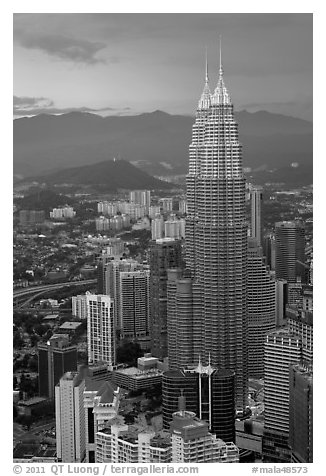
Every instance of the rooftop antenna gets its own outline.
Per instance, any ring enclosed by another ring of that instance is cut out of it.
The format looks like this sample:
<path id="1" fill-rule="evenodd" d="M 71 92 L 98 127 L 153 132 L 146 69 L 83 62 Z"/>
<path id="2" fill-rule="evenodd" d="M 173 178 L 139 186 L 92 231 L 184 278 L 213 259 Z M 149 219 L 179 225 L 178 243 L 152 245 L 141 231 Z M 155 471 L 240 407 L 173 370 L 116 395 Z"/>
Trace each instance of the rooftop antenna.
<path id="1" fill-rule="evenodd" d="M 205 81 L 207 84 L 209 80 L 208 73 L 208 59 L 207 50 L 207 46 L 205 46 Z"/>
<path id="2" fill-rule="evenodd" d="M 222 37 L 220 33 L 219 38 L 219 72 L 220 76 L 223 75 L 222 58 Z"/>

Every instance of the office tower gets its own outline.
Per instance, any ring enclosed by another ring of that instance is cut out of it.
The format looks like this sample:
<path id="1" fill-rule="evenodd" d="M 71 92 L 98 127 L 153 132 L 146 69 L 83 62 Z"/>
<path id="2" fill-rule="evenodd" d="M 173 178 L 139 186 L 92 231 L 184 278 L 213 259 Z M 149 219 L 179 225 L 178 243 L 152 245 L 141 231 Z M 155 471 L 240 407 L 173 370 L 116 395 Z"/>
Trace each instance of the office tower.
<path id="1" fill-rule="evenodd" d="M 302 299 L 301 304 L 293 305 L 288 305 L 286 308 L 286 316 L 289 330 L 302 340 L 302 360 L 307 365 L 312 364 L 313 360 L 313 326 L 312 293 L 312 289 L 307 289 L 304 293 Z"/>
<path id="2" fill-rule="evenodd" d="M 64 334 L 55 334 L 45 343 L 38 343 L 38 361 L 39 383 L 39 395 L 48 398 L 53 399 L 55 395 L 55 387 L 56 385 L 64 374 L 69 371 L 77 371 L 77 346 L 69 344 L 69 336 Z"/>
<path id="3" fill-rule="evenodd" d="M 184 397 L 179 397 L 179 410 L 173 414 L 173 419 L 170 426 L 171 432 L 172 454 L 172 462 L 177 463 L 189 463 L 193 462 L 200 463 L 239 463 L 239 451 L 234 443 L 226 443 L 209 432 L 208 423 L 196 417 L 195 413 L 185 409 Z"/>
<path id="4" fill-rule="evenodd" d="M 164 220 L 162 215 L 156 215 L 156 217 L 152 220 L 151 224 L 152 240 L 155 240 L 163 238 L 164 232 Z"/>
<path id="5" fill-rule="evenodd" d="M 150 190 L 133 190 L 135 191 L 130 191 L 130 202 L 136 204 L 143 205 L 148 209 L 151 204 L 151 194 Z"/>
<path id="6" fill-rule="evenodd" d="M 286 321 L 286 316 L 287 294 L 287 287 L 288 289 L 287 281 L 282 279 L 278 279 L 280 280 L 276 280 L 276 328 L 281 327 L 285 325 Z"/>
<path id="7" fill-rule="evenodd" d="M 149 270 L 142 270 L 130 272 L 126 271 L 120 272 L 119 325 L 121 337 L 133 340 L 144 338 L 149 335 L 150 315 L 149 284 L 149 278 L 150 274 Z"/>
<path id="8" fill-rule="evenodd" d="M 305 282 L 305 277 L 306 273 L 305 268 L 305 231 L 303 223 L 292 221 L 285 221 L 283 222 L 276 222 L 275 227 L 276 257 L 276 265 L 275 270 L 277 279 L 284 279 L 289 283 L 297 283 L 297 277 L 301 277 L 301 282 Z"/>
<path id="9" fill-rule="evenodd" d="M 195 357 L 193 353 L 193 306 L 192 279 L 183 277 L 183 270 L 180 268 L 168 269 L 167 296 L 167 330 L 168 348 L 169 370 L 184 368 L 189 364 L 195 362 Z"/>
<path id="10" fill-rule="evenodd" d="M 248 243 L 249 246 L 248 251 L 248 375 L 252 378 L 262 378 L 264 371 L 264 347 L 267 334 L 275 330 L 276 324 L 276 285 L 275 280 L 269 269 L 266 265 L 263 258 L 261 246 L 258 246 L 257 238 L 249 238 Z"/>
<path id="11" fill-rule="evenodd" d="M 275 237 L 273 234 L 269 234 L 263 238 L 263 249 L 264 255 L 266 258 L 266 263 L 270 268 L 271 270 L 275 270 L 275 247 L 276 249 Z"/>
<path id="12" fill-rule="evenodd" d="M 289 420 L 289 444 L 291 448 L 291 462 L 296 463 L 313 463 L 313 375 L 312 368 L 298 364 L 290 367 L 290 394 L 289 407 L 290 411 Z"/>
<path id="13" fill-rule="evenodd" d="M 183 214 L 186 214 L 187 212 L 187 201 L 185 199 L 181 199 L 180 201 L 179 199 L 179 212 Z"/>
<path id="14" fill-rule="evenodd" d="M 262 247 L 262 212 L 263 192 L 263 188 L 259 186 L 253 186 L 250 191 L 251 211 L 251 218 L 250 237 L 257 239 L 257 245 Z"/>
<path id="15" fill-rule="evenodd" d="M 265 411 L 263 445 L 263 460 L 266 462 L 290 462 L 290 452 L 288 444 L 289 432 L 289 389 L 290 365 L 300 363 L 302 355 L 301 339 L 286 329 L 282 329 L 273 332 L 266 337 L 264 362 L 264 399 Z"/>
<path id="16" fill-rule="evenodd" d="M 123 256 L 125 243 L 119 238 L 109 238 L 106 242 L 106 249 L 102 250 L 100 255 L 98 259 L 97 272 L 97 290 L 98 294 L 107 294 L 106 285 L 106 279 L 105 274 L 106 270 L 106 266 L 111 260 L 120 258 Z"/>
<path id="17" fill-rule="evenodd" d="M 235 441 L 235 399 L 234 384 L 235 377 L 234 372 L 227 370 L 218 370 L 209 365 L 204 367 L 200 361 L 197 366 L 185 369 L 164 371 L 162 384 L 163 410 L 163 428 L 168 428 L 172 420 L 172 414 L 178 410 L 178 398 L 181 388 L 187 401 L 187 408 L 194 413 L 201 419 L 208 423 L 210 431 L 223 440 L 228 442 Z"/>
<path id="18" fill-rule="evenodd" d="M 118 415 L 121 395 L 120 389 L 111 381 L 104 381 L 87 375 L 85 378 L 85 388 L 83 398 L 83 403 L 85 415 L 85 419 L 86 437 L 85 436 L 86 454 L 85 461 L 88 463 L 95 463 L 96 442 L 95 440 L 97 432 L 109 425 Z"/>
<path id="19" fill-rule="evenodd" d="M 85 383 L 81 376 L 78 372 L 66 372 L 55 388 L 55 406 L 56 428 L 56 438 L 57 456 L 59 460 L 64 463 L 82 463 L 85 457 L 85 418 L 83 402 L 83 392 L 85 387 Z"/>
<path id="20" fill-rule="evenodd" d="M 188 372 L 184 369 L 178 370 L 169 370 L 163 373 L 162 386 L 162 399 L 163 429 L 169 429 L 173 413 L 178 410 L 178 399 L 180 395 L 180 390 L 182 390 L 187 402 L 187 406 L 188 410 L 194 412 L 197 416 L 199 412 L 198 383 L 198 375 L 194 372 Z"/>
<path id="21" fill-rule="evenodd" d="M 150 256 L 149 260 L 150 268 L 150 308 L 151 322 L 150 326 L 151 344 L 151 352 L 154 357 L 163 358 L 167 356 L 167 270 L 171 268 L 182 267 L 181 249 L 181 245 L 180 241 L 169 238 L 165 238 L 150 242 Z"/>
<path id="22" fill-rule="evenodd" d="M 163 213 L 167 213 L 172 212 L 173 208 L 173 198 L 171 197 L 167 198 L 161 198 L 160 200 L 162 208 Z"/>
<path id="23" fill-rule="evenodd" d="M 116 364 L 115 345 L 114 305 L 113 299 L 106 295 L 97 295 L 89 294 L 87 297 L 87 332 L 88 360 L 89 364 L 106 362 L 111 369 Z"/>
<path id="24" fill-rule="evenodd" d="M 247 404 L 248 375 L 247 370 L 247 330 L 248 322 L 247 299 L 247 228 L 245 206 L 245 178 L 243 173 L 241 144 L 238 139 L 238 127 L 235 121 L 232 102 L 224 81 L 221 59 L 217 87 L 212 95 L 209 90 L 207 69 L 204 89 L 198 105 L 196 117 L 192 132 L 192 142 L 189 149 L 189 172 L 187 178 L 187 200 L 188 210 L 186 222 L 186 265 L 192 272 L 195 281 L 193 285 L 194 301 L 194 353 L 201 356 L 203 362 L 207 364 L 210 353 L 212 365 L 220 369 L 229 369 L 236 372 L 236 394 L 237 410 L 243 412 Z"/>
<path id="25" fill-rule="evenodd" d="M 74 296 L 72 298 L 72 316 L 76 317 L 80 319 L 87 319 L 87 300 L 86 295 L 90 293 L 87 290 L 86 294 Z"/>
<path id="26" fill-rule="evenodd" d="M 121 283 L 120 276 L 121 272 L 129 272 L 144 271 L 144 266 L 140 263 L 133 259 L 114 259 L 107 262 L 105 266 L 104 273 L 103 284 L 104 294 L 109 295 L 114 301 L 114 308 L 115 324 L 118 331 L 122 328 L 121 301 Z"/>

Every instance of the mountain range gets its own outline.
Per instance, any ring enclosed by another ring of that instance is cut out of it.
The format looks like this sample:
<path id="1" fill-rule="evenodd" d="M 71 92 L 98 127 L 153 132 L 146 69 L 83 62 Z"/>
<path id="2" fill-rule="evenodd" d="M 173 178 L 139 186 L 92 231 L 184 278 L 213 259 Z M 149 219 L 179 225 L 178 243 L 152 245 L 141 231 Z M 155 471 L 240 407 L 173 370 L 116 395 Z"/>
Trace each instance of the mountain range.
<path id="1" fill-rule="evenodd" d="M 76 185 L 87 185 L 97 189 L 109 190 L 111 191 L 121 189 L 168 189 L 174 186 L 170 183 L 159 180 L 148 174 L 144 171 L 136 167 L 127 161 L 121 159 L 105 160 L 95 164 L 67 168 L 44 175 L 32 177 L 32 180 L 49 185 L 71 184 Z"/>
<path id="2" fill-rule="evenodd" d="M 14 147 L 14 173 L 27 177 L 38 176 L 74 167 L 94 164 L 115 158 L 122 158 L 152 175 L 170 175 L 187 172 L 189 156 L 188 152 L 194 120 L 193 116 L 172 115 L 159 111 L 132 116 L 116 116 L 102 117 L 95 114 L 76 112 L 59 115 L 49 115 L 43 114 L 28 118 L 15 119 L 13 127 Z M 262 111 L 254 113 L 240 111 L 235 114 L 239 125 L 240 140 L 243 145 L 243 154 L 244 166 L 259 170 L 267 170 L 289 166 L 292 162 L 312 167 L 312 138 L 313 128 L 312 123 L 300 119 Z"/>

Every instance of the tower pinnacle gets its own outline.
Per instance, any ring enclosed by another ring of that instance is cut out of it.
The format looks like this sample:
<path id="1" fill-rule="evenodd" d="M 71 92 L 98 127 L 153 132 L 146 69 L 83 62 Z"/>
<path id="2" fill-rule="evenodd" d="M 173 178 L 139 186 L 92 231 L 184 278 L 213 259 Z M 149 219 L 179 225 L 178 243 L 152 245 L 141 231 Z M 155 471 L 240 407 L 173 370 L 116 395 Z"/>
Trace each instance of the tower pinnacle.
<path id="1" fill-rule="evenodd" d="M 223 76 L 223 72 L 222 59 L 222 38 L 220 34 L 219 36 L 219 75 L 220 77 Z"/>
<path id="2" fill-rule="evenodd" d="M 223 72 L 222 59 L 222 44 L 221 35 L 219 35 L 219 72 L 217 85 L 215 89 L 214 93 L 212 96 L 212 104 L 215 105 L 223 104 L 223 105 L 227 104 L 231 104 L 231 99 L 228 91 L 225 85 L 223 76 L 224 70 Z"/>
<path id="3" fill-rule="evenodd" d="M 198 104 L 198 110 L 208 110 L 211 104 L 211 94 L 209 86 L 208 67 L 207 50 L 207 46 L 205 49 L 205 82 L 203 91 Z"/>

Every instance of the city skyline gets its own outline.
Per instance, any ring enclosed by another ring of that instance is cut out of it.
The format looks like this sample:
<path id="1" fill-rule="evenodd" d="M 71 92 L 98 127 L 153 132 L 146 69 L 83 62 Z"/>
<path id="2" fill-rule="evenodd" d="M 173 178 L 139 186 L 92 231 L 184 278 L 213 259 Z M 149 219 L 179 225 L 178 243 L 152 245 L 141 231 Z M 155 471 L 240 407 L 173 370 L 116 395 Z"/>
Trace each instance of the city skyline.
<path id="1" fill-rule="evenodd" d="M 194 14 L 184 13 L 133 14 L 129 13 L 82 14 L 74 13 L 42 14 L 14 14 L 14 117 L 42 113 L 62 113 L 74 110 L 82 110 L 103 115 L 133 115 L 160 109 L 172 114 L 194 115 L 195 110 L 192 98 L 199 96 L 201 84 L 197 71 L 204 70 L 206 46 L 208 50 L 209 72 L 212 81 L 218 77 L 218 37 L 222 34 L 224 65 L 228 72 L 228 81 L 237 109 L 246 109 L 250 111 L 265 110 L 312 120 L 312 14 L 296 13 L 267 14 L 231 13 Z"/>
<path id="2" fill-rule="evenodd" d="M 14 462 L 34 462 L 45 449 L 44 462 L 80 463 L 163 463 L 176 462 L 275 463 L 312 462 L 313 328 L 313 188 L 311 176 L 286 177 L 284 160 L 290 160 L 292 169 L 300 168 L 300 154 L 309 155 L 299 144 L 308 122 L 275 116 L 280 123 L 285 120 L 302 124 L 291 140 L 298 146 L 292 159 L 283 144 L 274 154 L 281 163 L 264 178 L 243 164 L 242 131 L 251 114 L 240 121 L 235 109 L 278 108 L 277 112 L 312 115 L 309 27 L 313 14 L 41 14 L 14 14 L 14 114 L 59 113 L 73 111 L 132 116 L 155 103 L 157 108 L 175 114 L 184 107 L 189 130 L 187 175 L 157 174 L 161 181 L 122 182 L 103 183 L 104 171 L 89 185 L 87 176 L 74 183 L 63 170 L 64 181 L 43 182 L 43 177 L 14 182 L 13 232 L 13 392 Z M 69 158 L 61 140 L 55 136 L 54 122 L 76 117 L 95 122 L 107 122 L 93 116 L 75 114 L 61 118 L 49 117 L 16 120 L 14 125 L 39 123 L 34 139 L 30 131 L 27 136 L 37 151 L 37 137 L 45 139 L 42 122 L 49 121 L 56 164 Z M 165 140 L 152 149 L 155 158 L 180 131 L 175 126 L 179 118 L 155 113 L 174 122 Z M 143 125 L 144 136 L 132 149 L 133 160 L 143 142 L 154 142 L 154 124 Z M 268 141 L 259 135 L 260 123 L 253 127 L 253 142 L 264 144 L 259 160 L 267 154 Z M 126 123 L 139 118 L 114 118 L 125 141 L 129 136 Z M 91 143 L 86 130 L 76 143 L 87 149 Z M 275 142 L 272 122 L 266 121 L 265 127 Z M 114 152 L 105 130 L 106 153 Z M 211 40 L 200 54 L 202 39 L 205 35 Z M 22 160 L 28 160 L 28 147 L 22 145 Z M 38 431 L 38 422 L 46 418 L 46 430 Z M 209 52 L 215 43 L 214 67 Z M 98 148 L 102 137 L 96 134 L 94 142 Z M 26 451 L 27 436 L 34 447 Z M 281 137 L 287 128 L 278 123 Z M 224 31 L 214 31 L 220 20 Z M 75 132 L 66 126 L 64 132 L 71 136 Z M 112 164 L 128 163 L 114 157 Z M 286 48 L 296 42 L 292 55 Z M 274 171 L 284 174 L 279 181 Z M 50 434 L 57 442 L 45 440 Z M 29 74 L 32 64 L 34 82 Z"/>

